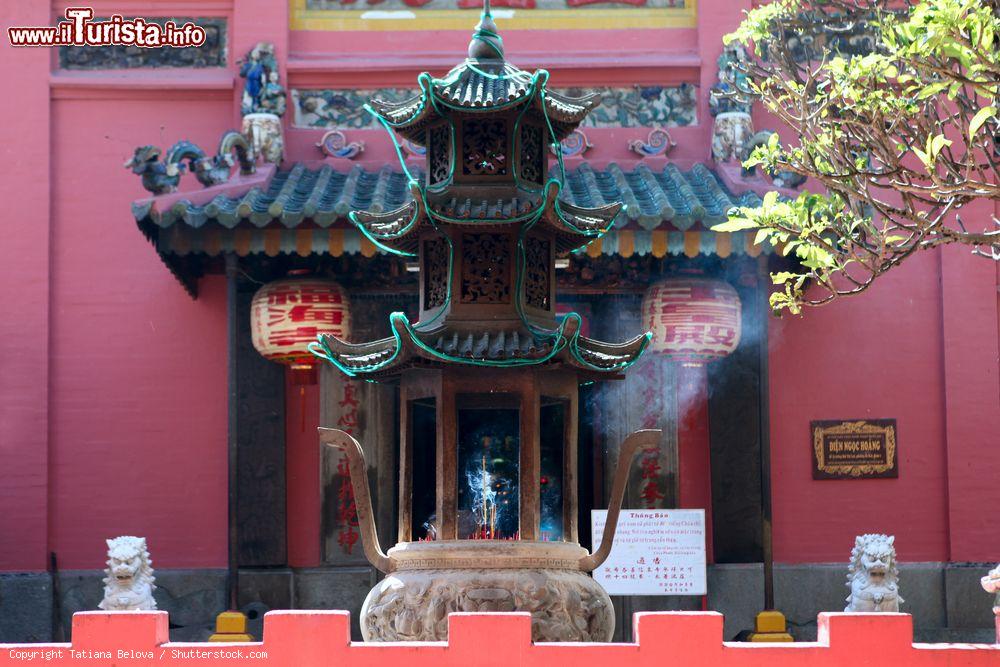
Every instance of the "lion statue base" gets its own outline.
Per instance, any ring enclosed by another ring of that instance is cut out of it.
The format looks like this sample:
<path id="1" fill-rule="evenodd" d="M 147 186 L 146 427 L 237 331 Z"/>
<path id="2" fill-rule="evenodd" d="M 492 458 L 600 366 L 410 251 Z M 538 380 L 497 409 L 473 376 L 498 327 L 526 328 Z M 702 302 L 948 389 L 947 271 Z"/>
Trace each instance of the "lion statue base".
<path id="1" fill-rule="evenodd" d="M 894 537 L 881 534 L 866 534 L 857 537 L 851 556 L 851 562 L 848 574 L 848 586 L 851 592 L 846 599 L 848 604 L 844 612 L 899 612 L 899 604 L 905 601 L 899 594 Z"/>
<path id="2" fill-rule="evenodd" d="M 103 610 L 157 610 L 153 593 L 155 589 L 153 572 L 145 538 L 130 536 L 121 536 L 116 538 L 106 540 L 108 555 L 104 593 L 104 598 L 98 606 Z"/>

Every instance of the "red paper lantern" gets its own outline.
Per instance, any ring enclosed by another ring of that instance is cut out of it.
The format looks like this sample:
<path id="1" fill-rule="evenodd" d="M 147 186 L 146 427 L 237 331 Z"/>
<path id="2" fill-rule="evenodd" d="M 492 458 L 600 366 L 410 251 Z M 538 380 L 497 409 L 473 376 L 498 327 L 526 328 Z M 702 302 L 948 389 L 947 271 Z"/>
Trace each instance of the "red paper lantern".
<path id="1" fill-rule="evenodd" d="M 293 277 L 268 283 L 256 293 L 251 303 L 251 335 L 254 348 L 267 359 L 290 366 L 293 370 L 310 373 L 315 370 L 316 358 L 308 351 L 308 345 L 316 341 L 319 334 L 331 334 L 344 339 L 350 336 L 349 300 L 343 289 L 334 281 L 305 277 Z"/>
<path id="2" fill-rule="evenodd" d="M 735 289 L 726 282 L 701 278 L 680 278 L 665 280 L 655 284 L 647 290 L 642 306 L 643 323 L 653 334 L 649 349 L 665 356 L 670 360 L 688 365 L 700 365 L 726 356 L 737 348 L 741 335 L 741 302 Z"/>

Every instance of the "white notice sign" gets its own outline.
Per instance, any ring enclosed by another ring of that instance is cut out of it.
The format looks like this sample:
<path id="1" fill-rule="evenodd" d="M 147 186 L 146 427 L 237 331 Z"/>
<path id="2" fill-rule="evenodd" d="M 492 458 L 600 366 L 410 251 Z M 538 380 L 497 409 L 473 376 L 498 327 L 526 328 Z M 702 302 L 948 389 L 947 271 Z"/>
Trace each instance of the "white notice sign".
<path id="1" fill-rule="evenodd" d="M 610 595 L 703 595 L 707 593 L 706 578 L 705 512 L 701 509 L 665 509 L 661 510 L 621 510 L 613 547 L 609 558 L 593 572 L 594 579 L 600 583 Z M 607 515 L 607 510 L 592 510 L 592 531 L 595 552 L 599 547 Z"/>

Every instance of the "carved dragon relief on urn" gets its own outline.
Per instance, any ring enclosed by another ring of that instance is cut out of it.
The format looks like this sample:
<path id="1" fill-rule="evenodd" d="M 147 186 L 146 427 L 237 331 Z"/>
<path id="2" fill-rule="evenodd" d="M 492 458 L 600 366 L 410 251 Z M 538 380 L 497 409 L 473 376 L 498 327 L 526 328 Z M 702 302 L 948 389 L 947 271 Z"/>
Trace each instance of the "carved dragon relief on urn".
<path id="1" fill-rule="evenodd" d="M 618 379 L 646 348 L 648 333 L 620 344 L 582 336 L 580 315 L 556 316 L 554 260 L 610 231 L 624 204 L 615 202 L 594 208 L 577 205 L 564 187 L 561 159 L 550 175 L 549 152 L 574 131 L 598 101 L 595 95 L 574 99 L 547 90 L 547 71 L 525 72 L 508 62 L 487 2 L 464 61 L 442 78 L 420 75 L 421 94 L 402 102 L 371 101 L 370 110 L 384 126 L 412 144 L 426 148 L 424 174 L 408 174 L 410 200 L 394 211 L 353 211 L 351 221 L 384 251 L 416 259 L 420 272 L 419 322 L 413 323 L 401 312 L 390 315 L 391 337 L 358 344 L 323 335 L 310 349 L 347 376 L 398 383 L 400 417 L 398 543 L 384 553 L 376 535 L 362 444 L 343 431 L 320 428 L 320 441 L 347 454 L 363 546 L 369 562 L 387 575 L 367 596 L 359 621 L 366 641 L 446 640 L 448 613 L 462 611 L 526 611 L 531 613 L 535 641 L 610 641 L 615 617 L 609 596 L 588 574 L 606 559 L 612 547 L 631 462 L 639 451 L 659 447 L 660 431 L 648 430 L 631 433 L 622 445 L 614 478 L 607 523 L 600 548 L 592 554 L 579 544 L 577 495 L 579 384 L 602 379 Z"/>

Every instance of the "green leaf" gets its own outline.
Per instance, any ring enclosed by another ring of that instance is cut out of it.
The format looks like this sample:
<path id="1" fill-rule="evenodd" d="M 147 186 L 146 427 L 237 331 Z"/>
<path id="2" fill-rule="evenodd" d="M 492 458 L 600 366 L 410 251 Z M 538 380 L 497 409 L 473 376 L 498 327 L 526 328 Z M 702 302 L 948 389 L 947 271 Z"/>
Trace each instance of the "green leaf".
<path id="1" fill-rule="evenodd" d="M 758 228 L 759 224 L 755 221 L 747 218 L 731 218 L 727 221 L 711 227 L 712 231 L 721 232 L 732 232 Z"/>
<path id="2" fill-rule="evenodd" d="M 974 136 L 986 121 L 997 113 L 997 107 L 989 106 L 981 109 L 977 112 L 970 122 L 969 127 L 969 140 L 970 144 L 974 142 Z"/>
<path id="3" fill-rule="evenodd" d="M 949 82 L 935 82 L 927 86 L 916 95 L 916 99 L 921 100 L 931 97 L 945 90 L 949 86 Z"/>
<path id="4" fill-rule="evenodd" d="M 936 158 L 940 151 L 943 147 L 952 145 L 952 141 L 947 139 L 943 134 L 937 134 L 930 143 L 930 155 L 932 156 L 932 160 Z"/>

